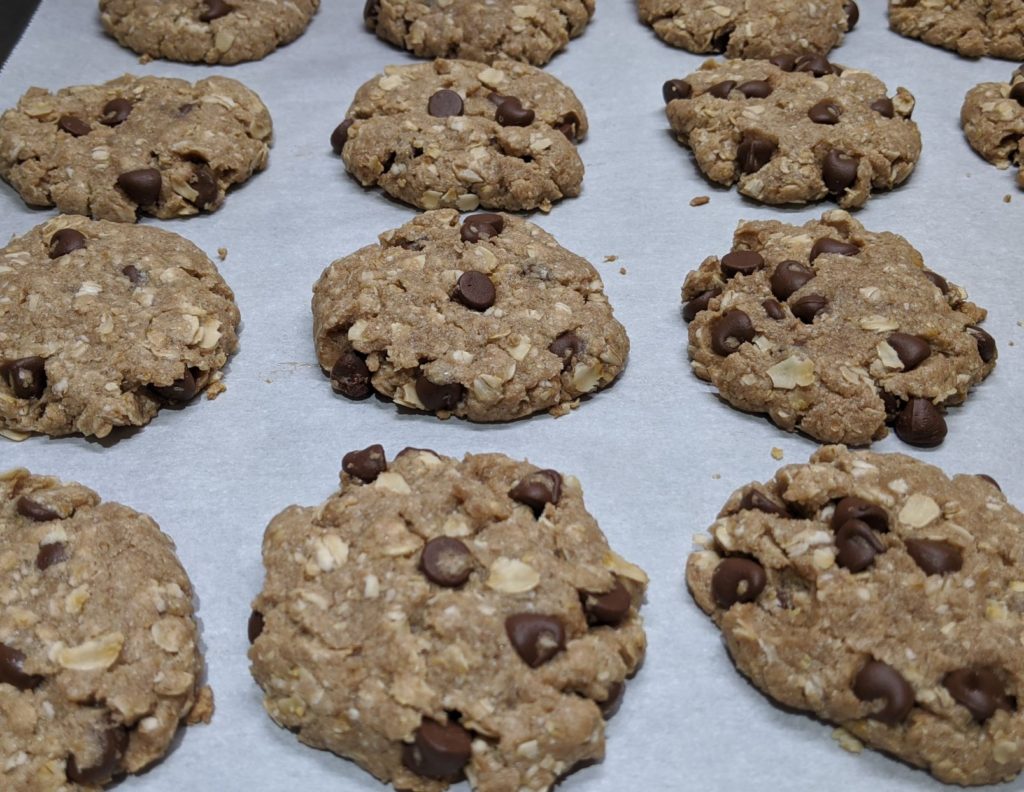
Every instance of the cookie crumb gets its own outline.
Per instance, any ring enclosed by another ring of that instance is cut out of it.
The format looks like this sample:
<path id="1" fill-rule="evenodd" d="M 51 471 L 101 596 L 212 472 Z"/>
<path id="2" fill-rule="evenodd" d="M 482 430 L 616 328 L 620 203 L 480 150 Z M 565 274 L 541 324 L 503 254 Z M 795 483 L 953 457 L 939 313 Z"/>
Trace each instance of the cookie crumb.
<path id="1" fill-rule="evenodd" d="M 196 702 L 186 718 L 187 725 L 194 725 L 200 723 L 207 724 L 210 722 L 214 712 L 214 698 L 212 690 L 209 686 L 204 686 L 198 693 Z"/>
<path id="2" fill-rule="evenodd" d="M 147 54 L 142 54 L 138 59 L 138 63 L 141 65 L 145 65 L 153 61 L 153 57 Z"/>
<path id="3" fill-rule="evenodd" d="M 1012 195 L 1008 194 L 1006 194 L 1003 198 L 1003 202 L 1008 204 L 1011 203 L 1012 199 Z"/>
<path id="4" fill-rule="evenodd" d="M 689 201 L 691 207 L 696 207 L 705 205 L 710 202 L 710 197 L 706 195 L 702 195 L 692 198 L 690 202 Z"/>
<path id="5" fill-rule="evenodd" d="M 849 752 L 854 754 L 858 754 L 862 752 L 864 748 L 863 743 L 852 734 L 845 729 L 841 728 L 835 728 L 832 733 L 832 738 L 838 743 L 840 747 Z"/>
<path id="6" fill-rule="evenodd" d="M 782 449 L 777 447 L 773 447 L 770 453 L 774 460 L 781 461 L 784 457 L 784 453 Z"/>
<path id="7" fill-rule="evenodd" d="M 607 263 L 611 263 L 617 261 L 619 257 L 616 255 L 606 255 L 603 260 Z"/>
<path id="8" fill-rule="evenodd" d="M 228 253 L 228 249 L 225 247 L 219 247 L 217 250 L 217 254 L 220 261 L 226 260 Z"/>
<path id="9" fill-rule="evenodd" d="M 624 267 L 620 267 L 619 270 L 619 274 L 622 275 L 626 275 L 628 270 Z"/>

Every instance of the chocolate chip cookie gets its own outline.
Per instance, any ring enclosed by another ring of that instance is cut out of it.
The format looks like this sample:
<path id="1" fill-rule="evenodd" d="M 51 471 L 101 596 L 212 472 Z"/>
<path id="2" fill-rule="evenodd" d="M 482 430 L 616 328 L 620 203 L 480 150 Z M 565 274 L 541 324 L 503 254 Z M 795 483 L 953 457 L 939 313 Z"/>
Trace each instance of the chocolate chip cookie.
<path id="1" fill-rule="evenodd" d="M 857 740 L 925 769 L 944 782 L 968 785 L 1009 782 L 1024 766 L 1024 658 L 1019 641 L 1024 630 L 1024 515 L 1007 502 L 992 478 L 976 475 L 946 476 L 941 470 L 903 455 L 852 452 L 838 445 L 815 452 L 808 464 L 784 466 L 767 485 L 751 484 L 734 493 L 687 563 L 687 582 L 697 604 L 717 622 L 736 667 L 772 699 L 841 726 L 856 749 Z"/>
<path id="2" fill-rule="evenodd" d="M 344 119 L 331 136 L 331 146 L 362 186 L 376 185 L 395 198 L 422 209 L 453 208 L 469 212 L 481 207 L 511 210 L 550 209 L 553 202 L 580 194 L 584 168 L 575 145 L 587 132 L 587 116 L 574 93 L 554 77 L 523 63 L 497 60 L 492 66 L 470 61 L 440 59 L 430 63 L 389 67 L 360 88 Z"/>
<path id="3" fill-rule="evenodd" d="M 512 420 L 544 409 L 560 416 L 576 405 L 581 397 L 611 383 L 623 369 L 630 345 L 624 329 L 614 317 L 598 273 L 590 263 L 558 245 L 550 235 L 526 220 L 503 214 L 472 214 L 462 221 L 453 209 L 423 213 L 402 227 L 382 234 L 379 241 L 329 265 L 315 286 L 313 302 L 314 334 L 319 361 L 337 393 L 358 400 L 375 391 L 406 407 L 481 421 Z"/>
<path id="4" fill-rule="evenodd" d="M 799 227 L 775 221 L 741 222 L 735 234 L 732 252 L 710 257 L 687 276 L 683 291 L 683 318 L 689 322 L 689 351 L 695 375 L 714 384 L 724 399 L 742 410 L 766 413 L 781 429 L 801 431 L 822 442 L 864 445 L 887 434 L 886 424 L 892 424 L 898 437 L 913 446 L 932 447 L 942 443 L 947 431 L 943 407 L 964 402 L 970 389 L 991 373 L 997 359 L 996 341 L 979 326 L 987 312 L 966 300 L 966 291 L 924 267 L 922 257 L 904 238 L 890 232 L 870 232 L 843 210 L 833 210 Z"/>
<path id="5" fill-rule="evenodd" d="M 983 83 L 976 86 L 967 93 L 961 112 L 961 122 L 966 136 L 972 148 L 988 161 L 1003 170 L 1013 165 L 1019 168 L 1024 162 L 1024 66 L 1014 71 L 1008 83 Z M 1018 170 L 1017 177 L 1018 185 L 1024 188 L 1024 170 Z"/>
<path id="6" fill-rule="evenodd" d="M 853 29 L 859 18 L 859 8 L 853 0 L 817 0 L 811 3 L 804 0 L 637 0 L 641 20 L 652 27 L 657 35 L 669 44 L 697 53 L 723 53 L 730 58 L 766 58 L 782 53 L 796 55 L 815 53 L 825 55 L 842 41 L 844 33 Z"/>
<path id="7" fill-rule="evenodd" d="M 187 216 L 219 209 L 229 186 L 244 182 L 267 165 L 272 126 L 269 112 L 257 95 L 236 80 L 214 76 L 193 84 L 178 79 L 125 75 L 102 85 L 74 86 L 53 93 L 33 87 L 0 118 L 0 174 L 30 206 L 56 206 L 60 211 L 120 222 L 135 222 L 138 212 L 164 218 Z"/>
<path id="8" fill-rule="evenodd" d="M 594 12 L 595 0 L 499 0 L 483 3 L 476 0 L 451 0 L 435 3 L 410 3 L 397 0 L 367 0 L 363 13 L 366 25 L 382 39 L 422 57 L 453 57 L 488 63 L 505 58 L 542 66 L 567 45 L 570 39 L 581 35 Z"/>
<path id="9" fill-rule="evenodd" d="M 967 57 L 989 56 L 1014 60 L 1024 60 L 1024 0 L 889 0 L 889 18 L 891 29 L 904 36 L 920 39 L 926 43 L 952 50 Z"/>
<path id="10" fill-rule="evenodd" d="M 885 84 L 865 71 L 835 66 L 819 55 L 773 57 L 770 61 L 707 61 L 699 70 L 683 79 L 671 79 L 662 86 L 668 119 L 680 142 L 692 150 L 698 167 L 711 181 L 728 186 L 736 183 L 741 194 L 767 204 L 805 203 L 832 197 L 844 208 L 858 208 L 867 201 L 872 191 L 891 189 L 906 180 L 913 170 L 921 152 L 920 132 L 911 118 L 915 98 L 901 87 L 889 98 Z"/>
<path id="11" fill-rule="evenodd" d="M 585 510 L 580 484 L 574 477 L 495 454 L 468 455 L 461 461 L 419 449 L 406 449 L 389 462 L 379 444 L 344 456 L 341 489 L 318 507 L 290 506 L 269 524 L 262 544 L 266 578 L 249 624 L 251 671 L 264 692 L 264 707 L 276 723 L 297 733 L 301 742 L 345 756 L 401 791 L 438 792 L 465 775 L 475 790 L 546 790 L 579 763 L 601 759 L 604 753 L 604 710 L 614 707 L 644 654 L 646 639 L 638 611 L 648 582 L 644 572 L 612 551 L 593 517 Z"/>
<path id="12" fill-rule="evenodd" d="M 103 28 L 122 45 L 144 56 L 189 62 L 226 65 L 259 59 L 299 37 L 306 29 L 319 6 L 321 0 L 99 0 Z"/>
<path id="13" fill-rule="evenodd" d="M 104 438 L 115 427 L 147 424 L 164 403 L 186 403 L 209 384 L 221 391 L 220 370 L 236 347 L 239 315 L 230 290 L 205 254 L 181 236 L 154 228 L 88 220 L 78 216 L 58 216 L 0 249 L 0 428 L 7 436 L 34 431 L 56 436 L 77 433 Z"/>
<path id="14" fill-rule="evenodd" d="M 174 544 L 149 517 L 117 503 L 103 503 L 91 489 L 18 470 L 0 474 L 0 595 L 4 604 L 0 612 L 0 776 L 6 792 L 46 792 L 99 789 L 115 777 L 141 771 L 167 754 L 180 724 L 210 720 L 213 694 L 202 683 L 203 672 L 190 581 L 175 554 Z"/>

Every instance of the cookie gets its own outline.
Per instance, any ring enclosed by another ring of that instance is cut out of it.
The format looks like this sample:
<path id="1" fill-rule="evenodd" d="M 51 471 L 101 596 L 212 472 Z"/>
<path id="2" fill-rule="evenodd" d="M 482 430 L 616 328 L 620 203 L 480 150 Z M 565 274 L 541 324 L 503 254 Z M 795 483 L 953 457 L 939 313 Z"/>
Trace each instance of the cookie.
<path id="1" fill-rule="evenodd" d="M 140 772 L 167 754 L 180 724 L 208 721 L 212 714 L 212 693 L 202 683 L 203 669 L 191 585 L 170 540 L 149 517 L 117 503 L 104 503 L 89 488 L 17 469 L 0 475 L 0 595 L 5 606 L 0 611 L 0 786 L 8 792 L 59 792 L 99 789 L 116 776 Z"/>
<path id="2" fill-rule="evenodd" d="M 550 209 L 553 202 L 579 194 L 585 169 L 574 144 L 587 134 L 587 117 L 574 93 L 554 77 L 525 64 L 501 60 L 490 66 L 477 62 L 439 59 L 431 63 L 389 67 L 360 88 L 344 119 L 331 136 L 332 149 L 343 157 L 345 166 L 363 186 L 377 185 L 391 196 L 421 209 L 454 208 L 471 212 L 479 207 L 511 210 Z"/>
<path id="3" fill-rule="evenodd" d="M 970 146 L 989 162 L 1001 169 L 1024 165 L 1024 66 L 1014 71 L 1008 83 L 981 83 L 968 91 L 961 112 L 961 122 Z M 1017 184 L 1024 189 L 1024 170 L 1017 170 Z"/>
<path id="4" fill-rule="evenodd" d="M 892 189 L 910 177 L 921 152 L 921 138 L 917 126 L 911 119 L 915 98 L 901 87 L 890 100 L 885 84 L 865 71 L 834 66 L 819 55 L 795 57 L 782 56 L 766 61 L 706 61 L 699 70 L 683 79 L 668 80 L 662 88 L 668 119 L 680 142 L 692 150 L 697 165 L 709 180 L 728 186 L 735 183 L 742 194 L 766 204 L 806 203 L 832 197 L 844 208 L 862 207 L 873 191 Z"/>
<path id="5" fill-rule="evenodd" d="M 453 57 L 487 63 L 504 59 L 514 60 L 542 66 L 567 45 L 570 39 L 581 35 L 594 12 L 595 0 L 532 0 L 523 4 L 515 0 L 496 0 L 484 4 L 476 0 L 449 0 L 443 3 L 410 3 L 399 0 L 367 0 L 363 13 L 365 24 L 382 39 L 422 57 Z"/>
<path id="6" fill-rule="evenodd" d="M 849 451 L 840 445 L 821 448 L 807 464 L 784 466 L 767 485 L 751 484 L 734 493 L 687 563 L 686 580 L 696 602 L 719 626 L 736 667 L 767 695 L 789 708 L 806 711 L 841 727 L 840 742 L 859 751 L 859 741 L 927 770 L 944 782 L 968 785 L 1008 782 L 1024 768 L 1024 659 L 1019 638 L 1024 632 L 1024 515 L 1007 502 L 992 478 L 974 475 L 947 476 L 939 469 L 902 455 Z"/>
<path id="7" fill-rule="evenodd" d="M 589 262 L 558 245 L 554 238 L 528 221 L 511 215 L 477 214 L 461 219 L 453 209 L 423 213 L 402 227 L 382 234 L 378 242 L 330 264 L 314 287 L 313 312 L 317 357 L 337 393 L 358 400 L 375 391 L 405 407 L 480 421 L 510 420 L 544 410 L 564 415 L 585 395 L 610 384 L 623 369 L 630 345 L 624 329 L 614 317 L 599 274 Z"/>
<path id="8" fill-rule="evenodd" d="M 781 53 L 797 55 L 814 53 L 824 55 L 841 42 L 845 33 L 853 29 L 859 18 L 859 8 L 853 0 L 817 0 L 811 3 L 804 0 L 637 0 L 641 20 L 652 27 L 657 35 L 669 44 L 697 53 L 723 53 L 730 58 L 767 58 Z"/>
<path id="9" fill-rule="evenodd" d="M 720 258 L 713 255 L 687 276 L 683 291 L 683 318 L 689 322 L 689 353 L 695 375 L 712 383 L 724 399 L 742 410 L 766 413 L 781 429 L 802 431 L 819 441 L 863 445 L 886 435 L 888 422 L 903 441 L 922 448 L 940 445 L 947 431 L 943 408 L 964 402 L 970 389 L 990 374 L 998 357 L 995 340 L 979 326 L 987 312 L 966 300 L 966 291 L 924 267 L 922 257 L 901 235 L 870 232 L 843 210 L 834 210 L 799 227 L 775 221 L 741 222 L 734 236 L 733 250 Z"/>
<path id="10" fill-rule="evenodd" d="M 496 454 L 468 455 L 461 461 L 420 449 L 406 449 L 389 462 L 379 444 L 344 456 L 341 489 L 318 507 L 291 506 L 272 520 L 262 541 L 266 579 L 249 624 L 251 671 L 264 692 L 264 707 L 276 723 L 295 732 L 303 743 L 350 758 L 381 780 L 413 792 L 438 792 L 465 775 L 476 790 L 546 790 L 578 764 L 601 759 L 605 748 L 603 710 L 615 705 L 644 655 L 646 640 L 639 611 L 648 579 L 642 570 L 615 554 L 585 506 L 577 479 Z"/>
<path id="11" fill-rule="evenodd" d="M 103 438 L 116 426 L 139 426 L 149 422 L 164 403 L 185 403 L 209 385 L 211 397 L 222 390 L 220 370 L 236 347 L 239 316 L 231 291 L 205 253 L 180 236 L 151 227 L 119 224 L 61 215 L 38 226 L 0 250 L 0 429 L 8 436 L 35 431 L 55 436 L 77 433 Z"/>
<path id="12" fill-rule="evenodd" d="M 135 222 L 138 212 L 166 219 L 214 211 L 223 203 L 225 190 L 266 168 L 272 127 L 269 112 L 257 95 L 236 80 L 214 76 L 193 84 L 178 79 L 125 75 L 102 85 L 68 87 L 52 94 L 41 88 L 32 88 L 0 118 L 0 176 L 14 187 L 29 206 L 56 207 L 62 212 L 127 223 Z"/>
<path id="13" fill-rule="evenodd" d="M 987 56 L 1024 61 L 1024 0 L 900 0 L 889 0 L 889 19 L 892 30 L 904 36 L 919 39 L 929 44 L 942 47 L 972 58 Z"/>
<path id="14" fill-rule="evenodd" d="M 146 57 L 188 62 L 226 65 L 259 59 L 299 37 L 306 29 L 319 6 L 321 0 L 99 0 L 100 16 L 104 29 L 122 45 Z"/>

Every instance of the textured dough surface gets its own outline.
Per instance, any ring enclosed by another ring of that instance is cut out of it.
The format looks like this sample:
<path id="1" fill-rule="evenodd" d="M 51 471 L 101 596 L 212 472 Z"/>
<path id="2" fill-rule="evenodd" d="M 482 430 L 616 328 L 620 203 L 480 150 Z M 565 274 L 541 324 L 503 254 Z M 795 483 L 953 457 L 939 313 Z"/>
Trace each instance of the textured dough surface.
<path id="1" fill-rule="evenodd" d="M 236 348 L 239 314 L 231 291 L 207 256 L 185 238 L 156 228 L 92 221 L 76 216 L 59 216 L 15 239 L 0 252 L 0 364 L 36 356 L 45 359 L 45 389 L 38 398 L 19 398 L 6 378 L 0 376 L 0 428 L 20 432 L 40 432 L 54 436 L 75 433 L 104 437 L 115 426 L 141 426 L 153 418 L 164 401 L 149 386 L 165 388 L 191 375 L 195 391 L 220 380 L 220 370 Z M 53 235 L 63 229 L 74 229 L 86 237 L 86 247 L 51 260 L 48 251 Z"/>
<path id="2" fill-rule="evenodd" d="M 865 743 L 925 769 L 946 783 L 981 784 L 1012 780 L 1021 770 L 1024 753 L 1024 657 L 1019 640 L 1024 629 L 1024 516 L 989 482 L 977 475 L 946 476 L 941 470 L 903 455 L 856 452 L 833 446 L 816 451 L 808 464 L 785 466 L 766 485 L 751 484 L 734 493 L 687 564 L 687 582 L 697 604 L 716 621 L 737 668 L 764 692 L 781 703 L 839 725 Z M 856 574 L 836 565 L 835 537 L 830 526 L 838 500 L 855 495 L 885 510 L 889 532 L 873 532 L 885 548 L 869 568 Z M 904 719 L 892 726 L 872 717 L 880 710 L 880 700 L 861 700 L 851 688 L 858 673 L 871 659 L 893 667 L 912 688 L 913 706 Z M 1017 700 L 979 724 L 943 683 L 947 674 L 966 668 L 992 670 L 1006 694 Z M 723 608 L 712 594 L 714 573 L 725 557 L 751 558 L 766 571 L 766 584 L 755 600 Z M 947 543 L 961 553 L 961 570 L 928 575 L 908 551 L 907 541 L 923 539 Z M 786 515 L 743 507 L 742 500 L 753 490 Z"/>
<path id="3" fill-rule="evenodd" d="M 237 81 L 223 77 L 210 77 L 193 84 L 180 79 L 126 75 L 101 85 L 72 86 L 53 93 L 33 87 L 0 118 L 0 173 L 31 206 L 55 206 L 62 212 L 127 223 L 135 222 L 139 211 L 164 219 L 216 210 L 223 203 L 225 190 L 266 168 L 272 131 L 270 113 L 255 93 Z M 142 206 L 117 183 L 123 173 L 153 168 L 160 172 L 159 199 Z M 130 115 L 115 127 L 100 123 L 106 104 L 119 99 L 132 103 Z M 70 116 L 89 127 L 87 134 L 76 136 L 61 128 L 61 120 Z"/>
<path id="4" fill-rule="evenodd" d="M 929 44 L 955 51 L 962 55 L 973 58 L 988 56 L 1024 61 L 1024 0 L 889 0 L 889 18 L 891 28 L 902 35 L 920 39 Z"/>
<path id="5" fill-rule="evenodd" d="M 230 6 L 228 13 L 208 21 L 201 21 L 212 5 L 205 0 L 99 0 L 100 16 L 104 29 L 120 43 L 141 55 L 178 61 L 226 65 L 259 59 L 299 37 L 305 30 L 319 7 L 320 0 L 233 0 L 212 4 L 219 7 Z"/>
<path id="6" fill-rule="evenodd" d="M 166 754 L 181 722 L 208 720 L 213 711 L 210 690 L 202 687 L 203 662 L 199 649 L 191 585 L 170 540 L 150 518 L 117 503 L 102 503 L 95 493 L 79 485 L 16 470 L 0 474 L 0 591 L 0 644 L 23 654 L 21 672 L 35 678 L 32 686 L 0 681 L 0 787 L 9 792 L 49 792 L 96 789 L 103 783 L 76 783 L 65 775 L 72 755 L 80 773 L 110 761 L 114 774 L 137 773 Z M 40 570 L 41 547 L 52 551 L 60 544 L 59 559 Z M 112 740 L 123 745 L 116 756 L 108 748 Z M 50 519 L 31 520 L 25 510 Z M 0 680 L 10 672 L 0 668 Z"/>
<path id="7" fill-rule="evenodd" d="M 1011 97 L 1010 92 L 1015 89 L 1024 100 L 1024 71 L 1016 69 L 1008 83 L 981 83 L 968 91 L 961 112 L 961 122 L 968 141 L 972 148 L 989 162 L 1001 169 L 1017 166 L 1017 184 L 1024 189 L 1024 170 L 1019 169 L 1024 162 L 1024 105 L 1022 101 Z"/>
<path id="8" fill-rule="evenodd" d="M 547 789 L 578 763 L 604 756 L 604 725 L 599 704 L 612 698 L 638 666 L 646 649 L 639 609 L 648 580 L 642 571 L 615 554 L 584 507 L 580 485 L 572 476 L 563 476 L 560 500 L 546 505 L 540 516 L 508 495 L 510 489 L 538 468 L 497 454 L 469 455 L 460 461 L 418 449 L 401 452 L 370 485 L 345 474 L 340 491 L 316 508 L 291 506 L 272 520 L 264 537 L 265 585 L 253 604 L 264 624 L 250 651 L 253 675 L 264 691 L 264 706 L 275 722 L 296 732 L 302 742 L 346 756 L 397 789 L 436 792 L 449 784 L 412 773 L 402 762 L 402 750 L 426 717 L 442 724 L 460 714 L 460 725 L 473 734 L 473 750 L 465 771 L 474 789 L 491 792 Z M 505 628 L 506 617 L 525 612 L 555 616 L 565 627 L 565 648 L 537 667 L 530 668 L 512 647 Z M 424 542 L 442 536 L 458 538 L 470 551 L 472 572 L 460 588 L 445 588 L 430 581 L 419 568 Z M 588 626 L 580 592 L 608 592 L 618 581 L 629 594 L 628 609 L 618 626 Z"/>
<path id="9" fill-rule="evenodd" d="M 480 207 L 510 210 L 549 209 L 554 201 L 580 194 L 584 168 L 574 143 L 558 127 L 568 122 L 575 130 L 575 141 L 584 138 L 587 130 L 586 113 L 573 92 L 554 77 L 528 65 L 511 61 L 497 61 L 492 67 L 477 62 L 439 59 L 430 63 L 389 67 L 360 88 L 345 117 L 353 121 L 341 153 L 346 167 L 363 186 L 376 185 L 395 198 L 422 209 L 455 208 L 468 212 Z M 493 94 L 520 99 L 523 107 L 535 113 L 529 126 L 502 126 L 497 119 L 497 105 L 489 97 Z M 430 96 L 444 89 L 458 93 L 464 104 L 464 115 L 437 117 L 428 114 Z"/>

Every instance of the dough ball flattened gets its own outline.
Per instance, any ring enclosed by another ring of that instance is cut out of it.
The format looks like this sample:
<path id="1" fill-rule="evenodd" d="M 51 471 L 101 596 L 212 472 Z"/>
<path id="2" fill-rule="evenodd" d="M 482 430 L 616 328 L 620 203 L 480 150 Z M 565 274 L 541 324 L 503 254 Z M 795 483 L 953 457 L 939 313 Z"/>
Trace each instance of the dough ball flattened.
<path id="1" fill-rule="evenodd" d="M 844 33 L 853 29 L 859 17 L 859 8 L 852 0 L 688 0 L 639 0 L 638 5 L 641 20 L 652 27 L 657 35 L 669 44 L 697 53 L 723 53 L 730 58 L 767 58 L 781 53 L 795 55 L 815 53 L 825 55 L 842 41 Z"/>
<path id="2" fill-rule="evenodd" d="M 1018 167 L 1017 180 L 1019 186 L 1024 188 L 1024 170 L 1020 169 L 1024 161 L 1024 66 L 1014 71 L 1008 83 L 982 83 L 969 90 L 965 98 L 961 113 L 961 122 L 970 146 L 989 162 L 1003 170 L 1013 165 Z"/>
<path id="3" fill-rule="evenodd" d="M 595 0 L 488 0 L 450 0 L 444 3 L 422 2 L 403 2 L 399 0 L 367 0 L 363 13 L 366 25 L 382 39 L 422 57 L 454 57 L 487 63 L 508 58 L 541 67 L 566 46 L 571 38 L 581 35 L 594 13 Z"/>
<path id="4" fill-rule="evenodd" d="M 902 237 L 888 232 L 870 232 L 843 210 L 834 210 L 800 227 L 773 221 L 741 222 L 735 234 L 732 252 L 708 258 L 685 280 L 683 318 L 689 322 L 689 351 L 695 375 L 714 384 L 724 398 L 739 409 L 766 413 L 781 429 L 801 431 L 822 442 L 864 445 L 887 434 L 886 423 L 892 423 L 899 438 L 915 446 L 932 447 L 941 443 L 947 431 L 942 406 L 964 402 L 970 389 L 990 374 L 997 358 L 996 341 L 979 326 L 987 311 L 967 301 L 965 291 L 924 267 L 921 255 Z"/>
<path id="5" fill-rule="evenodd" d="M 320 0 L 100 0 L 99 7 L 103 28 L 122 45 L 144 56 L 187 62 L 227 65 L 259 59 L 299 37 L 306 29 L 320 5 Z"/>
<path id="6" fill-rule="evenodd" d="M 919 39 L 929 44 L 955 51 L 961 55 L 973 58 L 989 56 L 1014 60 L 1024 60 L 1024 0 L 889 0 L 889 19 L 891 28 L 901 35 Z"/>
<path id="7" fill-rule="evenodd" d="M 266 578 L 250 623 L 252 673 L 263 690 L 265 708 L 276 723 L 297 733 L 301 742 L 345 756 L 400 790 L 439 792 L 465 775 L 474 789 L 500 792 L 545 791 L 578 764 L 604 757 L 603 711 L 613 707 L 644 656 L 646 640 L 639 611 L 647 585 L 647 575 L 612 551 L 597 524 L 584 507 L 581 487 L 574 477 L 495 454 L 468 455 L 461 461 L 420 449 L 405 449 L 389 462 L 379 444 L 344 456 L 341 489 L 317 508 L 289 507 L 270 522 L 262 542 Z"/>
<path id="8" fill-rule="evenodd" d="M 39 432 L 55 436 L 77 433 L 104 438 L 116 426 L 139 426 L 150 422 L 163 403 L 186 403 L 209 384 L 222 391 L 220 370 L 237 347 L 239 315 L 232 293 L 209 258 L 193 244 L 178 235 L 155 228 L 88 220 L 77 216 L 57 216 L 0 249 L 0 429 L 10 433 Z"/>
<path id="9" fill-rule="evenodd" d="M 0 115 L 0 177 L 10 183 L 30 206 L 55 206 L 62 212 L 127 223 L 135 222 L 139 212 L 165 219 L 214 211 L 223 203 L 226 190 L 266 168 L 272 131 L 270 113 L 256 94 L 233 78 L 211 77 L 193 84 L 179 79 L 125 75 L 105 84 L 68 87 L 54 93 L 32 87 L 13 108 Z"/>
<path id="10" fill-rule="evenodd" d="M 60 792 L 98 789 L 115 777 L 141 771 L 166 754 L 181 722 L 208 721 L 212 714 L 212 693 L 202 685 L 203 666 L 190 582 L 175 553 L 174 544 L 149 517 L 117 503 L 103 503 L 90 489 L 18 469 L 0 474 L 0 593 L 4 605 L 0 610 L 0 786 L 7 792 Z"/>
<path id="11" fill-rule="evenodd" d="M 767 484 L 751 484 L 734 493 L 689 560 L 685 577 L 695 601 L 719 626 L 736 667 L 772 699 L 836 724 L 870 746 L 925 769 L 944 782 L 971 786 L 1012 780 L 1024 766 L 1024 658 L 1019 641 L 1024 627 L 1024 516 L 1005 499 L 994 480 L 980 475 L 947 476 L 939 469 L 903 455 L 849 451 L 840 445 L 816 451 L 809 463 L 785 466 Z"/>
<path id="12" fill-rule="evenodd" d="M 740 193 L 766 204 L 808 203 L 832 197 L 844 208 L 861 208 L 873 191 L 891 189 L 908 179 L 920 156 L 921 142 L 918 126 L 911 119 L 915 98 L 902 87 L 889 99 L 885 84 L 868 72 L 835 66 L 820 56 L 797 56 L 780 56 L 767 61 L 709 61 L 685 79 L 669 80 L 663 87 L 668 119 L 680 142 L 692 150 L 698 167 L 711 181 L 728 186 L 737 183 Z"/>
<path id="13" fill-rule="evenodd" d="M 606 298 L 600 276 L 589 262 L 565 249 L 540 228 L 521 218 L 502 214 L 469 215 L 463 221 L 454 210 L 439 210 L 421 215 L 400 228 L 382 234 L 379 241 L 329 265 L 313 289 L 314 334 L 319 362 L 338 393 L 359 400 L 374 390 L 406 407 L 481 421 L 508 421 L 546 409 L 559 416 L 569 411 L 580 397 L 610 384 L 624 368 L 630 343 Z"/>
<path id="14" fill-rule="evenodd" d="M 376 185 L 395 198 L 422 209 L 453 208 L 471 212 L 479 207 L 511 210 L 550 209 L 553 202 L 580 194 L 584 168 L 575 144 L 587 134 L 587 119 L 582 105 L 571 90 L 555 78 L 526 64 L 500 60 L 490 66 L 477 62 L 439 59 L 430 63 L 390 67 L 360 88 L 344 119 L 332 135 L 330 143 L 362 186 Z"/>

